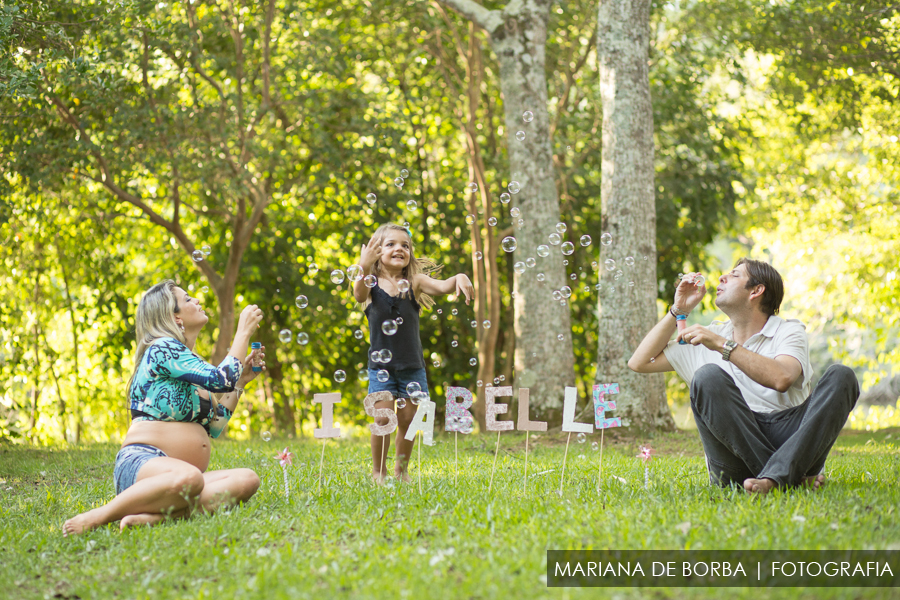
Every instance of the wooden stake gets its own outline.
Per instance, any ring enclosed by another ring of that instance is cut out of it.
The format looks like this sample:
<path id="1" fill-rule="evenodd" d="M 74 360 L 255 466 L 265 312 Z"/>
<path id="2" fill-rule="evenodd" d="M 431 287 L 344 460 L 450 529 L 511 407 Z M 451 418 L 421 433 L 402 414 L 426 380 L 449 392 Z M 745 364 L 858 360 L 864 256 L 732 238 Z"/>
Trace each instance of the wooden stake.
<path id="1" fill-rule="evenodd" d="M 458 485 L 458 470 L 459 472 L 458 465 L 458 430 L 455 434 L 455 485 L 459 486 Z"/>
<path id="2" fill-rule="evenodd" d="M 417 432 L 418 444 L 418 477 L 419 491 L 421 496 L 422 490 L 422 467 L 421 452 L 422 438 L 423 432 Z"/>
<path id="3" fill-rule="evenodd" d="M 319 480 L 318 484 L 319 490 L 321 489 L 323 472 L 324 455 L 325 447 L 328 438 L 323 438 L 323 444 L 320 461 L 320 467 Z"/>
<path id="4" fill-rule="evenodd" d="M 602 458 L 604 435 L 605 429 L 601 429 L 600 453 L 599 458 L 598 483 L 598 492 L 599 494 L 602 478 Z"/>
<path id="5" fill-rule="evenodd" d="M 564 477 L 568 449 L 571 436 L 571 432 L 569 432 L 567 438 L 567 442 L 564 457 L 564 461 L 562 467 L 559 494 L 561 497 L 563 489 Z"/>
<path id="6" fill-rule="evenodd" d="M 491 492 L 495 469 L 497 457 L 499 449 L 500 435 L 501 431 L 498 431 L 497 443 L 496 443 L 494 460 L 492 466 L 492 470 L 490 482 L 489 487 L 489 493 Z"/>
<path id="7" fill-rule="evenodd" d="M 385 479 L 386 475 L 385 451 L 386 447 L 386 442 L 385 438 L 390 436 L 389 434 L 385 436 L 381 436 L 381 443 L 382 447 L 381 452 L 381 461 L 379 466 L 380 476 L 382 477 L 382 481 Z"/>
<path id="8" fill-rule="evenodd" d="M 528 456 L 528 449 L 529 435 L 530 431 L 526 429 L 526 436 L 525 459 L 525 468 L 523 482 L 523 493 L 527 493 L 527 478 Z"/>

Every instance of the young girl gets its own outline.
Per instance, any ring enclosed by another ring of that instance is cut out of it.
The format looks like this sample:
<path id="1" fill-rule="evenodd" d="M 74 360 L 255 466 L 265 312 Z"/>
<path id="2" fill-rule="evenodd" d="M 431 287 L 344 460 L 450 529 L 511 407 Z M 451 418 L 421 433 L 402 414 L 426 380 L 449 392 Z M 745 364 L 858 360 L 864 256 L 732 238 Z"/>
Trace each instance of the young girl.
<path id="1" fill-rule="evenodd" d="M 464 296 L 467 305 L 474 295 L 474 289 L 468 277 L 461 273 L 444 280 L 433 279 L 426 273 L 435 273 L 440 269 L 431 259 L 415 259 L 410 230 L 399 225 L 387 224 L 379 227 L 368 244 L 362 246 L 359 264 L 363 271 L 363 277 L 355 282 L 353 289 L 355 299 L 365 306 L 365 312 L 370 326 L 369 379 L 368 393 L 390 391 L 397 400 L 397 459 L 395 463 L 395 476 L 403 481 L 411 481 L 406 473 L 414 442 L 405 439 L 406 432 L 416 412 L 416 406 L 406 401 L 412 394 L 407 390 L 410 384 L 416 383 L 424 394 L 429 394 L 419 328 L 420 305 L 428 308 L 434 305 L 431 296 L 455 293 Z M 380 484 L 384 481 L 386 468 L 385 460 L 391 437 L 372 435 L 373 479 Z M 387 364 L 373 360 L 373 353 L 390 350 L 391 358 Z M 383 329 L 384 321 L 400 322 L 395 333 L 389 336 Z M 378 380 L 377 373 L 383 369 L 389 373 L 389 379 L 383 382 Z M 371 288 L 365 283 L 368 275 L 375 275 L 375 284 Z M 392 402 L 378 402 L 376 408 L 392 408 Z M 379 425 L 387 425 L 387 419 L 376 419 Z"/>

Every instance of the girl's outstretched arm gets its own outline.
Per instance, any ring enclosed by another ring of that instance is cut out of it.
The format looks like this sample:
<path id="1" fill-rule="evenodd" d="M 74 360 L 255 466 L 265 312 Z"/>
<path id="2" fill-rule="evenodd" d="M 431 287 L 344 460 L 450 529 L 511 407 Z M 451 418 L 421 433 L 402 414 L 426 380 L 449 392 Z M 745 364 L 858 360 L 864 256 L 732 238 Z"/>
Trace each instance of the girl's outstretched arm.
<path id="1" fill-rule="evenodd" d="M 363 244 L 361 249 L 360 258 L 358 264 L 363 270 L 363 277 L 354 283 L 353 288 L 353 295 L 357 302 L 362 303 L 366 301 L 370 293 L 370 289 L 366 285 L 364 280 L 367 275 L 371 274 L 376 261 L 380 255 L 381 249 L 381 245 L 376 245 L 371 241 L 367 244 Z"/>
<path id="2" fill-rule="evenodd" d="M 444 280 L 435 279 L 423 274 L 416 275 L 415 285 L 417 290 L 432 296 L 444 295 L 453 293 L 464 296 L 467 306 L 474 295 L 474 288 L 468 277 L 462 273 Z"/>

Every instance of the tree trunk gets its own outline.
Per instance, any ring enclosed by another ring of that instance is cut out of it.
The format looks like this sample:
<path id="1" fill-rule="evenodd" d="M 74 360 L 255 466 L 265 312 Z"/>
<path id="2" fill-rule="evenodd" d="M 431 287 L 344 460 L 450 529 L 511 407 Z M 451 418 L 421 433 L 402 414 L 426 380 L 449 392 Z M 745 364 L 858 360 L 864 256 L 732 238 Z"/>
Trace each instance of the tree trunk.
<path id="1" fill-rule="evenodd" d="M 503 97 L 510 168 L 522 191 L 512 196 L 510 207 L 519 207 L 523 222 L 515 221 L 516 261 L 522 261 L 535 256 L 535 247 L 545 243 L 560 219 L 549 128 L 547 85 L 545 70 L 545 46 L 550 3 L 545 0 L 527 0 L 510 4 L 503 12 L 503 23 L 490 32 L 492 47 L 500 64 L 500 80 Z M 569 309 L 552 300 L 551 292 L 566 285 L 566 271 L 561 254 L 556 246 L 547 258 L 538 258 L 537 266 L 515 276 L 515 346 L 516 386 L 529 388 L 534 419 L 548 420 L 553 424 L 560 423 L 564 387 L 575 383 L 574 362 Z M 533 112 L 533 122 L 522 122 L 525 111 Z M 521 141 L 516 138 L 516 131 L 525 131 L 525 139 Z M 538 273 L 543 273 L 545 281 L 537 281 Z"/>
<path id="2" fill-rule="evenodd" d="M 616 264 L 614 271 L 605 271 L 600 294 L 600 320 L 596 382 L 601 383 L 616 382 L 620 384 L 616 415 L 627 425 L 642 430 L 671 429 L 675 426 L 666 401 L 664 375 L 641 375 L 628 370 L 627 361 L 644 336 L 657 323 L 656 292 L 656 223 L 654 189 L 653 124 L 648 65 L 650 0 L 617 1 L 600 0 L 597 43 L 603 116 L 601 198 L 603 231 L 612 233 L 612 245 L 600 245 L 600 263 L 612 258 Z M 616 281 L 615 274 L 619 268 L 623 274 Z"/>
<path id="3" fill-rule="evenodd" d="M 56 250 L 64 286 L 66 306 L 69 313 L 72 332 L 73 348 L 73 361 L 75 396 L 71 409 L 75 423 L 74 432 L 74 444 L 80 443 L 81 423 L 81 407 L 82 395 L 79 364 L 79 335 L 76 315 L 70 289 L 68 276 L 62 250 L 59 243 L 59 235 L 55 239 Z M 69 437 L 65 427 L 63 433 L 67 442 Z M 65 414 L 61 417 L 65 423 Z"/>

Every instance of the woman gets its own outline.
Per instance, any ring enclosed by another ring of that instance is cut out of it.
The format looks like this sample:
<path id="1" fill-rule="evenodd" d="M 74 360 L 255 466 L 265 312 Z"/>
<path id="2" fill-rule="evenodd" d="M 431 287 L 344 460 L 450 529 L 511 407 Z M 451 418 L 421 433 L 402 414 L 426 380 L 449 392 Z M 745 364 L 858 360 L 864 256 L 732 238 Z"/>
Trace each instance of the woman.
<path id="1" fill-rule="evenodd" d="M 197 299 L 192 298 L 172 281 L 168 280 L 152 287 L 143 297 L 136 312 L 136 339 L 135 369 L 127 388 L 133 420 L 115 462 L 114 477 L 117 495 L 110 503 L 70 518 L 63 526 L 64 535 L 77 534 L 121 519 L 120 529 L 142 524 L 154 525 L 166 518 L 181 518 L 198 509 L 208 512 L 249 499 L 260 486 L 259 477 L 251 469 L 235 469 L 206 472 L 210 458 L 210 437 L 217 437 L 227 425 L 245 385 L 256 377 L 250 365 L 255 361 L 263 366 L 263 348 L 247 356 L 248 341 L 262 319 L 262 311 L 255 305 L 247 306 L 241 313 L 236 333 L 229 353 L 217 368 L 199 358 L 193 351 L 199 333 L 208 320 Z M 215 400 L 211 393 L 225 393 Z"/>

